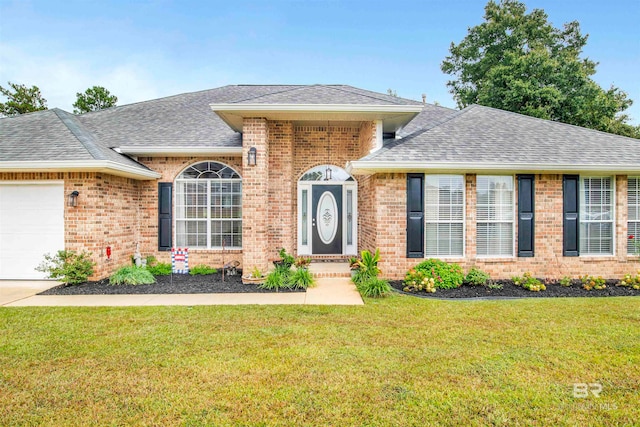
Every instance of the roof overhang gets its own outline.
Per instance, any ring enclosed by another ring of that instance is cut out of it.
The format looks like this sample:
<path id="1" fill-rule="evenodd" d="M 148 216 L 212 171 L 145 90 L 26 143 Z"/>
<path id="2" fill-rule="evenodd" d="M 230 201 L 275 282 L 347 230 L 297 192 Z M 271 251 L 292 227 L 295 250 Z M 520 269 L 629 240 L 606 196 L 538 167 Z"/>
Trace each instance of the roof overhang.
<path id="1" fill-rule="evenodd" d="M 264 118 L 270 120 L 309 121 L 364 121 L 383 120 L 383 132 L 396 132 L 404 126 L 423 110 L 423 105 L 380 105 L 358 104 L 244 104 L 210 104 L 211 108 L 233 129 L 238 132 L 242 132 L 244 118 Z"/>
<path id="2" fill-rule="evenodd" d="M 0 162 L 0 172 L 100 172 L 141 180 L 150 180 L 160 178 L 161 174 L 151 170 L 147 170 L 141 167 L 130 166 L 107 160 L 95 160 L 91 161 L 4 161 Z"/>
<path id="3" fill-rule="evenodd" d="M 121 146 L 114 149 L 117 152 L 132 156 L 155 157 L 160 156 L 183 157 L 217 155 L 216 156 L 222 155 L 237 156 L 242 155 L 242 147 L 182 147 L 160 146 Z"/>
<path id="4" fill-rule="evenodd" d="M 624 175 L 631 175 L 640 174 L 640 165 L 580 164 L 567 164 L 499 163 L 466 163 L 444 162 L 396 161 L 392 162 L 357 160 L 348 163 L 346 169 L 350 174 L 361 175 L 390 172 L 418 172 L 441 173 L 450 173 L 454 172 L 463 173 L 543 173 L 612 173 Z"/>

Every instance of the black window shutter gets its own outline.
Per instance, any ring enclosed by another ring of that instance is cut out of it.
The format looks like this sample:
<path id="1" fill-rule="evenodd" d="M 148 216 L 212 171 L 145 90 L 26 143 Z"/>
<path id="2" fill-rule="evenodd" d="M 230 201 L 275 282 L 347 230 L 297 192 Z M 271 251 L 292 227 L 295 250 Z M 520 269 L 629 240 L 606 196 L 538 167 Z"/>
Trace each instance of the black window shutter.
<path id="1" fill-rule="evenodd" d="M 518 183 L 518 257 L 533 257 L 535 244 L 535 219 L 534 215 L 535 205 L 535 190 L 534 185 L 535 179 L 535 175 L 517 175 Z"/>
<path id="2" fill-rule="evenodd" d="M 579 175 L 563 175 L 563 256 L 579 256 Z"/>
<path id="3" fill-rule="evenodd" d="M 162 182 L 158 184 L 158 235 L 158 251 L 170 251 L 172 247 L 172 183 Z"/>
<path id="4" fill-rule="evenodd" d="M 407 174 L 407 258 L 420 258 L 424 257 L 424 174 Z"/>

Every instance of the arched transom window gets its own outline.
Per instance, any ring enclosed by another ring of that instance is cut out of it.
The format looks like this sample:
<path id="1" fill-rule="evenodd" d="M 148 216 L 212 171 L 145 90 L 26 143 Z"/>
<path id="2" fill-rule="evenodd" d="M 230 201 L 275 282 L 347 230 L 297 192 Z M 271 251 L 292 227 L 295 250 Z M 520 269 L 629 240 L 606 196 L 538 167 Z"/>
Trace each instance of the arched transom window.
<path id="1" fill-rule="evenodd" d="M 176 194 L 175 212 L 176 224 L 176 246 L 183 247 L 209 249 L 228 248 L 242 248 L 242 181 L 240 176 L 235 170 L 228 166 L 217 162 L 208 161 L 195 164 L 184 170 L 177 178 L 175 182 Z"/>

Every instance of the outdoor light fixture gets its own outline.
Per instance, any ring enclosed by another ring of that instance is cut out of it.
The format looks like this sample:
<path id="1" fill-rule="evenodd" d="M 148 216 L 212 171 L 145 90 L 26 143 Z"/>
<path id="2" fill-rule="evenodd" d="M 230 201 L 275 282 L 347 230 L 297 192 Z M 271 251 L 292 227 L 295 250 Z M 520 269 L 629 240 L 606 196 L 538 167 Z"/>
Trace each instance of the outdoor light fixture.
<path id="1" fill-rule="evenodd" d="M 248 152 L 247 162 L 249 166 L 256 166 L 257 164 L 257 150 L 255 147 L 251 147 Z"/>
<path id="2" fill-rule="evenodd" d="M 329 181 L 332 180 L 332 170 L 329 165 L 328 165 L 325 171 L 325 181 Z"/>
<path id="3" fill-rule="evenodd" d="M 77 199 L 79 195 L 79 192 L 77 191 L 72 191 L 68 196 L 68 198 L 67 205 L 71 207 L 76 207 L 77 205 Z"/>

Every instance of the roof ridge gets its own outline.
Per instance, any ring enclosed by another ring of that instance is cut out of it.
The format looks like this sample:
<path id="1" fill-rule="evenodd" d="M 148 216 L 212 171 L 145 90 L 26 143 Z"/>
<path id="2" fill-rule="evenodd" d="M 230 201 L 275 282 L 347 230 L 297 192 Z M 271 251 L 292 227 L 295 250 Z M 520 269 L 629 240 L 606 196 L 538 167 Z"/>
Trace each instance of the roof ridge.
<path id="1" fill-rule="evenodd" d="M 394 100 L 384 99 L 379 96 L 374 96 L 371 94 L 377 94 L 385 96 L 389 96 L 390 98 L 394 98 L 393 96 L 387 95 L 380 93 L 375 92 L 364 89 L 355 88 L 355 87 L 347 85 L 336 85 L 334 86 L 324 85 L 331 88 L 335 90 L 339 90 L 362 96 L 368 97 L 373 99 L 377 99 L 383 101 L 391 102 L 396 105 L 405 105 Z M 365 94 L 356 92 L 356 91 L 345 89 L 348 88 L 357 89 L 368 92 Z M 411 100 L 406 98 L 398 97 L 394 97 L 401 99 L 406 99 L 407 101 L 418 102 L 418 101 Z"/>
<path id="2" fill-rule="evenodd" d="M 258 96 L 252 96 L 247 98 L 236 100 L 230 103 L 236 104 L 234 103 L 239 103 L 250 100 L 258 99 L 263 97 L 270 96 L 277 94 L 289 92 L 296 90 L 313 86 L 318 86 L 316 85 L 298 85 L 294 87 L 289 87 L 289 88 L 278 91 L 260 95 Z M 289 85 L 271 85 L 274 86 L 291 86 Z M 254 85 L 257 87 L 263 86 L 265 85 Z"/>
<path id="3" fill-rule="evenodd" d="M 106 156 L 101 151 L 97 145 L 93 134 L 85 130 L 79 122 L 76 116 L 65 111 L 56 108 L 53 111 L 60 120 L 95 160 L 107 160 Z"/>
<path id="4" fill-rule="evenodd" d="M 479 104 L 472 104 L 464 109 L 476 107 L 488 109 L 502 113 L 505 113 L 527 119 L 534 120 L 538 120 L 567 127 L 576 128 L 584 131 L 588 131 L 606 135 L 614 137 L 624 138 L 629 139 L 635 141 L 640 141 L 640 139 L 630 137 L 600 130 L 586 127 L 549 119 L 540 118 L 502 109 L 486 106 Z"/>
<path id="5" fill-rule="evenodd" d="M 141 101 L 133 102 L 128 104 L 120 105 L 99 110 L 86 112 L 87 113 L 77 114 L 74 116 L 78 117 L 85 117 L 101 113 L 107 111 L 113 111 L 121 109 L 140 104 L 149 103 L 187 95 L 191 95 L 196 94 L 217 90 L 229 87 L 237 87 L 240 85 L 226 85 L 221 87 L 205 89 L 196 91 L 180 93 L 171 95 L 164 96 L 157 98 L 149 99 Z"/>

